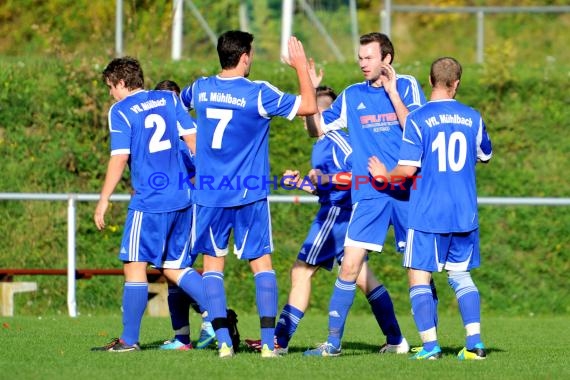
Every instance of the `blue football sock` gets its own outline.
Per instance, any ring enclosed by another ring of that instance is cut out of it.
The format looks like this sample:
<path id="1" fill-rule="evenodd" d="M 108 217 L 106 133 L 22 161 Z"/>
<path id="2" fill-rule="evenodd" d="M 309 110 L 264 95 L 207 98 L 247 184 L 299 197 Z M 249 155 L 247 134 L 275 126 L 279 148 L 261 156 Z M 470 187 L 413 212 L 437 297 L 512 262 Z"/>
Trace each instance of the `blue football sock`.
<path id="1" fill-rule="evenodd" d="M 182 289 L 175 285 L 168 285 L 168 295 L 167 299 L 169 307 L 171 322 L 175 334 L 175 338 L 184 344 L 190 344 L 189 316 L 190 298 Z"/>
<path id="2" fill-rule="evenodd" d="M 388 292 L 384 286 L 380 285 L 374 289 L 367 295 L 367 299 L 370 305 L 376 319 L 382 331 L 387 338 L 387 344 L 397 345 L 401 343 L 403 338 L 399 325 L 397 321 L 392 301 Z"/>
<path id="3" fill-rule="evenodd" d="M 434 322 L 437 329 L 438 323 L 438 297 L 435 283 L 433 279 L 433 277 L 430 282 L 430 285 L 432 292 L 434 303 Z"/>
<path id="4" fill-rule="evenodd" d="M 211 271 L 203 273 L 203 282 L 204 290 L 208 312 L 212 322 L 212 325 L 216 333 L 216 337 L 218 341 L 218 347 L 219 349 L 224 342 L 228 347 L 232 346 L 232 343 L 227 326 L 226 299 L 224 284 L 224 275 L 220 272 Z"/>
<path id="5" fill-rule="evenodd" d="M 327 341 L 337 348 L 340 348 L 346 320 L 349 311 L 352 305 L 355 296 L 356 282 L 354 281 L 344 281 L 339 278 L 337 278 L 330 301 L 329 308 L 329 333 Z"/>
<path id="6" fill-rule="evenodd" d="M 468 335 L 466 338 L 466 347 L 468 350 L 472 350 L 478 343 L 482 343 L 481 337 L 480 334 L 476 334 L 472 335 Z"/>
<path id="7" fill-rule="evenodd" d="M 131 345 L 139 342 L 140 328 L 143 315 L 147 305 L 148 297 L 148 283 L 144 282 L 125 282 L 124 286 L 122 306 L 123 306 L 123 331 L 121 338 L 125 343 Z"/>
<path id="8" fill-rule="evenodd" d="M 418 285 L 410 288 L 409 291 L 412 308 L 414 319 L 418 332 L 422 333 L 423 332 L 435 328 L 435 320 L 434 316 L 435 308 L 433 296 L 430 285 Z M 423 347 L 428 351 L 430 351 L 438 344 L 437 339 L 432 341 L 423 342 Z"/>
<path id="9" fill-rule="evenodd" d="M 423 342 L 423 349 L 428 352 L 432 351 L 437 345 L 438 347 L 438 342 L 436 339 L 435 341 Z"/>
<path id="10" fill-rule="evenodd" d="M 260 318 L 261 338 L 261 342 L 262 346 L 266 344 L 270 350 L 274 350 L 275 321 L 277 313 L 277 306 L 278 298 L 276 276 L 274 271 L 257 272 L 254 277 L 256 290 L 256 301 L 258 312 Z"/>
<path id="11" fill-rule="evenodd" d="M 284 307 L 281 313 L 275 329 L 275 335 L 279 346 L 284 348 L 288 346 L 290 340 L 296 331 L 297 327 L 304 315 L 302 311 L 287 303 Z"/>
<path id="12" fill-rule="evenodd" d="M 464 326 L 473 323 L 480 323 L 480 298 L 478 290 L 471 277 L 470 272 L 454 272 L 450 271 L 448 279 L 450 286 L 454 289 L 458 303 Z M 481 342 L 480 334 L 474 334 L 467 337 L 466 345 L 467 349 L 473 349 L 476 344 Z"/>
<path id="13" fill-rule="evenodd" d="M 195 312 L 199 314 L 201 314 L 206 310 L 202 306 L 198 304 L 198 302 L 191 297 L 189 296 L 190 301 L 190 305 Z"/>
<path id="14" fill-rule="evenodd" d="M 204 289 L 202 277 L 197 271 L 192 268 L 187 268 L 182 275 L 178 278 L 178 285 L 187 295 L 195 300 L 199 305 L 204 304 L 205 300 Z"/>

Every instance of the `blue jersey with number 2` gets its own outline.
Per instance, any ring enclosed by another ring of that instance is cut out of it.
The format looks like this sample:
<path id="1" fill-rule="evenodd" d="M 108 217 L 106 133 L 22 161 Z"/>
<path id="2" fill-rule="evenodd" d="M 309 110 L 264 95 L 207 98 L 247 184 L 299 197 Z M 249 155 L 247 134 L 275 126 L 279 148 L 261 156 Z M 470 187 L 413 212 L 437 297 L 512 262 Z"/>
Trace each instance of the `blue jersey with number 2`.
<path id="1" fill-rule="evenodd" d="M 181 136 L 196 132 L 193 121 L 175 94 L 169 91 L 141 90 L 130 95 L 115 104 L 110 108 L 108 117 L 111 140 L 111 155 L 130 154 L 129 163 L 131 174 L 131 184 L 134 189 L 129 208 L 139 211 L 158 213 L 178 210 L 190 206 L 190 187 L 181 185 L 180 177 L 184 175 L 183 160 L 179 146 Z"/>

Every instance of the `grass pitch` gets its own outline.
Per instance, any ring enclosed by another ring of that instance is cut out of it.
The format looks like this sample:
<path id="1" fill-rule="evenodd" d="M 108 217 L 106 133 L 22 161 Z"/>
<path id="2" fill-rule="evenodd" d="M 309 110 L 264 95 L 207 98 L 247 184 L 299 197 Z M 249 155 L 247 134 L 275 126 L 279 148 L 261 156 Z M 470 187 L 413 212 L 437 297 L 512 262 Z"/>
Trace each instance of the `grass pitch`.
<path id="1" fill-rule="evenodd" d="M 569 317 L 541 317 L 515 318 L 483 316 L 483 337 L 488 350 L 488 358 L 484 361 L 461 362 L 456 359 L 456 354 L 464 345 L 463 330 L 459 315 L 440 316 L 439 339 L 445 357 L 438 361 L 410 361 L 407 355 L 378 355 L 377 351 L 383 339 L 372 315 L 350 315 L 345 332 L 342 356 L 337 358 L 307 358 L 302 356 L 303 351 L 326 339 L 326 317 L 309 312 L 301 324 L 290 346 L 290 355 L 275 359 L 261 359 L 259 354 L 250 352 L 243 346 L 235 359 L 219 360 L 215 348 L 183 352 L 155 350 L 158 344 L 172 336 L 169 318 L 144 317 L 141 335 L 142 352 L 124 353 L 90 352 L 91 347 L 104 344 L 121 332 L 121 316 L 81 316 L 75 319 L 64 316 L 24 317 L 1 318 L 0 339 L 0 379 L 99 379 L 106 378 L 167 379 L 171 378 L 216 379 L 409 379 L 487 378 L 539 379 L 570 378 L 566 349 L 570 340 Z M 238 313 L 241 339 L 259 337 L 257 317 L 253 315 L 242 315 Z M 401 328 L 412 346 L 420 345 L 411 316 L 400 316 Z M 200 320 L 192 316 L 192 338 L 198 337 Z"/>

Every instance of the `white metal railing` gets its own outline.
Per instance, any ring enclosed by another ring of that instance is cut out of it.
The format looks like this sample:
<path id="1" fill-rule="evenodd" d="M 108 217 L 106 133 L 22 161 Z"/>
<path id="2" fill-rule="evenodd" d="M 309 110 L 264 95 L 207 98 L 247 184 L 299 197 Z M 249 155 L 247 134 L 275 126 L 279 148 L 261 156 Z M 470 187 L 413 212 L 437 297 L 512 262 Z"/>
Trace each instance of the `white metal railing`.
<path id="1" fill-rule="evenodd" d="M 381 25 L 383 33 L 390 35 L 391 29 L 391 16 L 393 12 L 420 13 L 468 13 L 475 14 L 477 19 L 476 44 L 476 57 L 477 63 L 484 63 L 484 20 L 485 14 L 528 13 L 570 13 L 570 6 L 434 6 L 412 5 L 396 5 L 390 0 L 384 0 L 384 7 L 380 12 Z"/>
<path id="2" fill-rule="evenodd" d="M 67 201 L 67 213 L 67 303 L 69 316 L 77 318 L 76 287 L 76 280 L 75 276 L 76 268 L 76 203 L 86 201 L 99 201 L 99 194 L 49 193 L 0 193 L 0 200 L 35 201 Z M 528 206 L 570 206 L 570 198 L 536 197 L 478 197 L 478 204 L 482 205 L 515 206 L 527 205 Z M 268 198 L 271 203 L 318 203 L 318 198 L 314 196 L 276 195 L 272 195 Z M 110 201 L 127 202 L 131 199 L 129 194 L 118 194 L 111 196 Z"/>

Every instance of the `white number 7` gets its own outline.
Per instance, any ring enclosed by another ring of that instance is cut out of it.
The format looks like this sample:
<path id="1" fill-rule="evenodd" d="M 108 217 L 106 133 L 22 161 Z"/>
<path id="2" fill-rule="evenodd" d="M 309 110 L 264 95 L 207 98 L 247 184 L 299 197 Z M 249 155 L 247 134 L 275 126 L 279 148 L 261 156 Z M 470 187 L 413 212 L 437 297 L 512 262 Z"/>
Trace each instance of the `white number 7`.
<path id="1" fill-rule="evenodd" d="M 222 149 L 222 139 L 225 129 L 228 125 L 233 116 L 233 112 L 232 110 L 212 108 L 206 108 L 206 117 L 210 119 L 218 119 L 219 121 L 215 128 L 212 141 L 212 149 Z"/>

